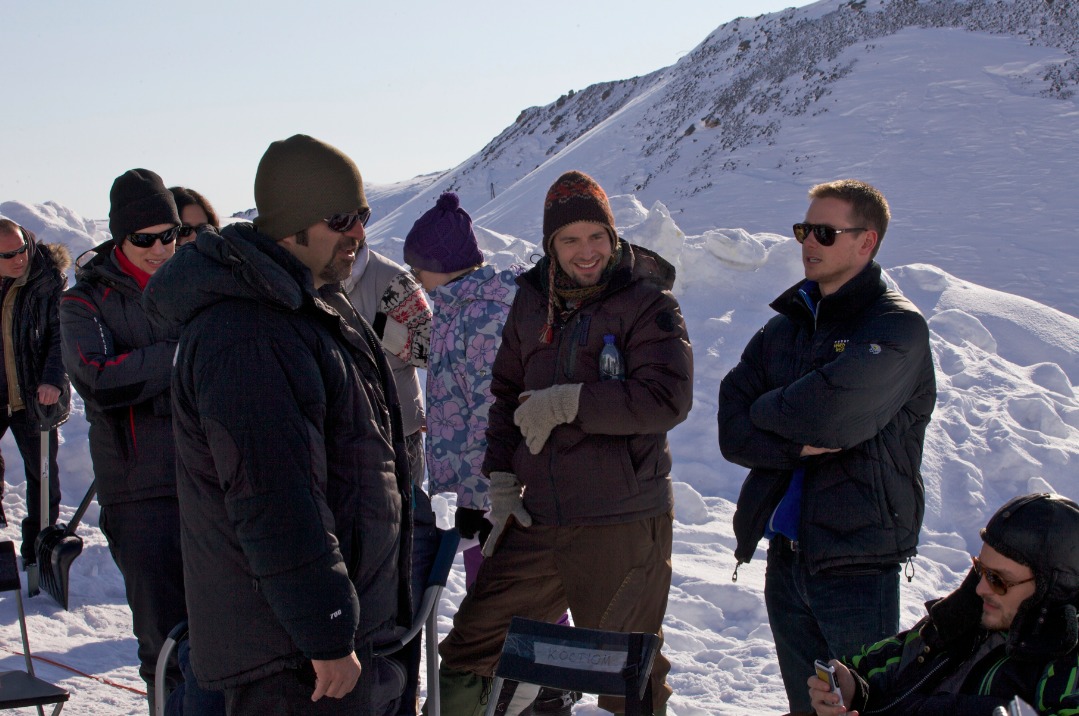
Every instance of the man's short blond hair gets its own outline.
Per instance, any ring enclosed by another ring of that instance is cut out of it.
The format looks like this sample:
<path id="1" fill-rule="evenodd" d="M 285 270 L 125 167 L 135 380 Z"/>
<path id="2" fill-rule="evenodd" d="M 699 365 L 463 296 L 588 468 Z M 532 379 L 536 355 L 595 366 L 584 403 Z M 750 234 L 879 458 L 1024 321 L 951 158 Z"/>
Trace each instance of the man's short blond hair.
<path id="1" fill-rule="evenodd" d="M 890 209 L 887 201 L 881 192 L 871 185 L 856 179 L 842 179 L 813 186 L 809 191 L 809 199 L 835 198 L 850 204 L 852 208 L 852 217 L 856 223 L 876 231 L 878 237 L 870 258 L 875 257 L 884 238 L 890 219 Z"/>

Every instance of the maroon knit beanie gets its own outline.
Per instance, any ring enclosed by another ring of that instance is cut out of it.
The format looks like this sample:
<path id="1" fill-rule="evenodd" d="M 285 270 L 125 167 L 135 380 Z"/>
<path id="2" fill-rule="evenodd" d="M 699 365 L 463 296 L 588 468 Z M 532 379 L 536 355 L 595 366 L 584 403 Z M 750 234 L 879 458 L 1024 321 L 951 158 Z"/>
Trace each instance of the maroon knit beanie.
<path id="1" fill-rule="evenodd" d="M 451 273 L 483 264 L 484 258 L 479 249 L 469 214 L 461 209 L 458 195 L 453 192 L 444 192 L 437 201 L 435 207 L 427 211 L 416 221 L 406 237 L 403 252 L 404 262 L 414 268 L 439 273 Z"/>
<path id="2" fill-rule="evenodd" d="M 596 181 L 586 174 L 578 171 L 569 171 L 560 176 L 548 190 L 544 206 L 543 229 L 543 246 L 546 253 L 550 253 L 550 240 L 557 231 L 570 224 L 582 221 L 592 221 L 606 226 L 612 238 L 612 245 L 616 242 L 615 221 L 605 192 Z"/>

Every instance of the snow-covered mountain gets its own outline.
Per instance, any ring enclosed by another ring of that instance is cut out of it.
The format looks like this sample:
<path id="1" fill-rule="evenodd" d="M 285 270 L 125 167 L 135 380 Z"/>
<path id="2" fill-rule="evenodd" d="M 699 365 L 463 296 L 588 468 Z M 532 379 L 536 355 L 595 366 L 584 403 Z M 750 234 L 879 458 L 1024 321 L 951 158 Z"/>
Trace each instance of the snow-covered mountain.
<path id="1" fill-rule="evenodd" d="M 1055 242 L 1075 231 L 1074 201 L 1051 201 L 1068 182 L 1079 146 L 1074 97 L 1079 84 L 1079 5 L 1059 0 L 822 1 L 810 6 L 723 24 L 676 64 L 641 77 L 595 85 L 523 111 L 515 122 L 475 155 L 426 185 L 409 201 L 375 209 L 372 237 L 402 236 L 442 190 L 456 190 L 478 224 L 533 240 L 539 235 L 543 192 L 562 171 L 581 168 L 596 177 L 610 194 L 633 193 L 647 206 L 662 200 L 688 234 L 725 226 L 786 234 L 804 210 L 805 190 L 815 182 L 852 175 L 878 185 L 890 199 L 895 215 L 887 252 L 894 263 L 929 261 L 962 278 L 976 281 L 996 263 L 1014 267 L 1000 288 L 1079 315 L 1079 262 L 1058 262 L 1037 247 L 1042 240 Z"/>
<path id="2" fill-rule="evenodd" d="M 929 319 L 939 392 L 923 463 L 927 509 L 913 581 L 901 583 L 903 625 L 914 623 L 923 602 L 955 587 L 980 546 L 977 530 L 1004 499 L 1021 492 L 1054 490 L 1079 500 L 1079 268 L 1072 235 L 1079 222 L 1075 188 L 1079 183 L 1079 11 L 1071 0 L 998 0 L 993 2 L 825 0 L 809 7 L 725 23 L 676 64 L 643 77 L 595 85 L 528 111 L 480 152 L 449 171 L 366 189 L 377 221 L 369 227 L 372 244 L 396 260 L 411 223 L 447 188 L 461 193 L 488 259 L 500 267 L 536 254 L 545 190 L 561 171 L 578 168 L 596 176 L 610 193 L 617 224 L 627 238 L 661 252 L 679 268 L 676 290 L 693 341 L 695 365 L 694 409 L 671 435 L 676 496 L 674 576 L 665 631 L 675 693 L 670 712 L 678 715 L 783 713 L 786 707 L 763 602 L 763 551 L 730 582 L 734 565 L 731 514 L 745 470 L 722 460 L 716 440 L 717 387 L 750 337 L 772 315 L 767 302 L 802 275 L 798 249 L 789 227 L 804 216 L 807 188 L 819 181 L 853 175 L 879 185 L 892 204 L 893 221 L 878 258 L 892 280 Z M 131 688 L 140 687 L 122 584 L 96 523 L 96 507 L 86 516 L 87 549 L 72 568 L 72 611 L 63 613 L 44 597 L 28 602 L 32 643 L 45 656 Z M 103 226 L 65 209 L 61 203 L 2 203 L 0 211 L 50 240 L 68 242 L 74 253 L 106 236 Z M 137 695 L 43 664 L 39 673 L 74 690 L 70 714 L 146 713 Z M 66 520 L 92 476 L 80 400 L 76 402 L 60 453 Z M 25 495 L 17 449 L 5 435 L 7 538 L 16 538 Z M 440 612 L 443 634 L 464 591 L 462 570 L 454 572 Z M 12 600 L 1 600 L 0 625 L 14 620 Z M 0 629 L 0 650 L 18 644 L 14 631 Z M 442 523 L 452 522 L 450 502 L 435 500 Z M 599 713 L 591 700 L 574 710 L 580 715 Z M 0 666 L 22 664 L 9 654 Z"/>

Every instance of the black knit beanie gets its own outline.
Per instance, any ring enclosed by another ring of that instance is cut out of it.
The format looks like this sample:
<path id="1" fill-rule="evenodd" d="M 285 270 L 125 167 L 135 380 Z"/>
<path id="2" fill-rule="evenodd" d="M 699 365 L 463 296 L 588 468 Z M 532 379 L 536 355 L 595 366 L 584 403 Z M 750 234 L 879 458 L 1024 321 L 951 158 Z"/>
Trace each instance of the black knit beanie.
<path id="1" fill-rule="evenodd" d="M 293 235 L 332 215 L 368 209 L 361 176 L 356 164 L 337 148 L 306 135 L 298 134 L 286 139 L 272 143 L 261 159 L 256 174 L 254 192 L 258 215 L 254 223 L 259 230 L 276 240 Z"/>
<path id="2" fill-rule="evenodd" d="M 117 177 L 113 184 L 110 193 L 109 229 L 117 245 L 121 244 L 128 235 L 145 228 L 161 224 L 172 224 L 177 225 L 181 223 L 174 199 L 158 174 L 146 169 L 132 169 Z"/>

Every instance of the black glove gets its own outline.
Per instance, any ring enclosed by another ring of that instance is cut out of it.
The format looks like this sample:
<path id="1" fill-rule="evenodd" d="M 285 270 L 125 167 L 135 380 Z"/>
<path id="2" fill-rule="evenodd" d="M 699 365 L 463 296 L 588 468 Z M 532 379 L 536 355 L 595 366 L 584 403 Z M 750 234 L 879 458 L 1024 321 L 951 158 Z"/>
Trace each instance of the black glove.
<path id="1" fill-rule="evenodd" d="M 470 508 L 457 508 L 455 512 L 455 527 L 463 539 L 470 539 L 477 536 L 481 545 L 485 543 L 493 528 L 493 524 L 486 519 L 484 510 Z"/>

